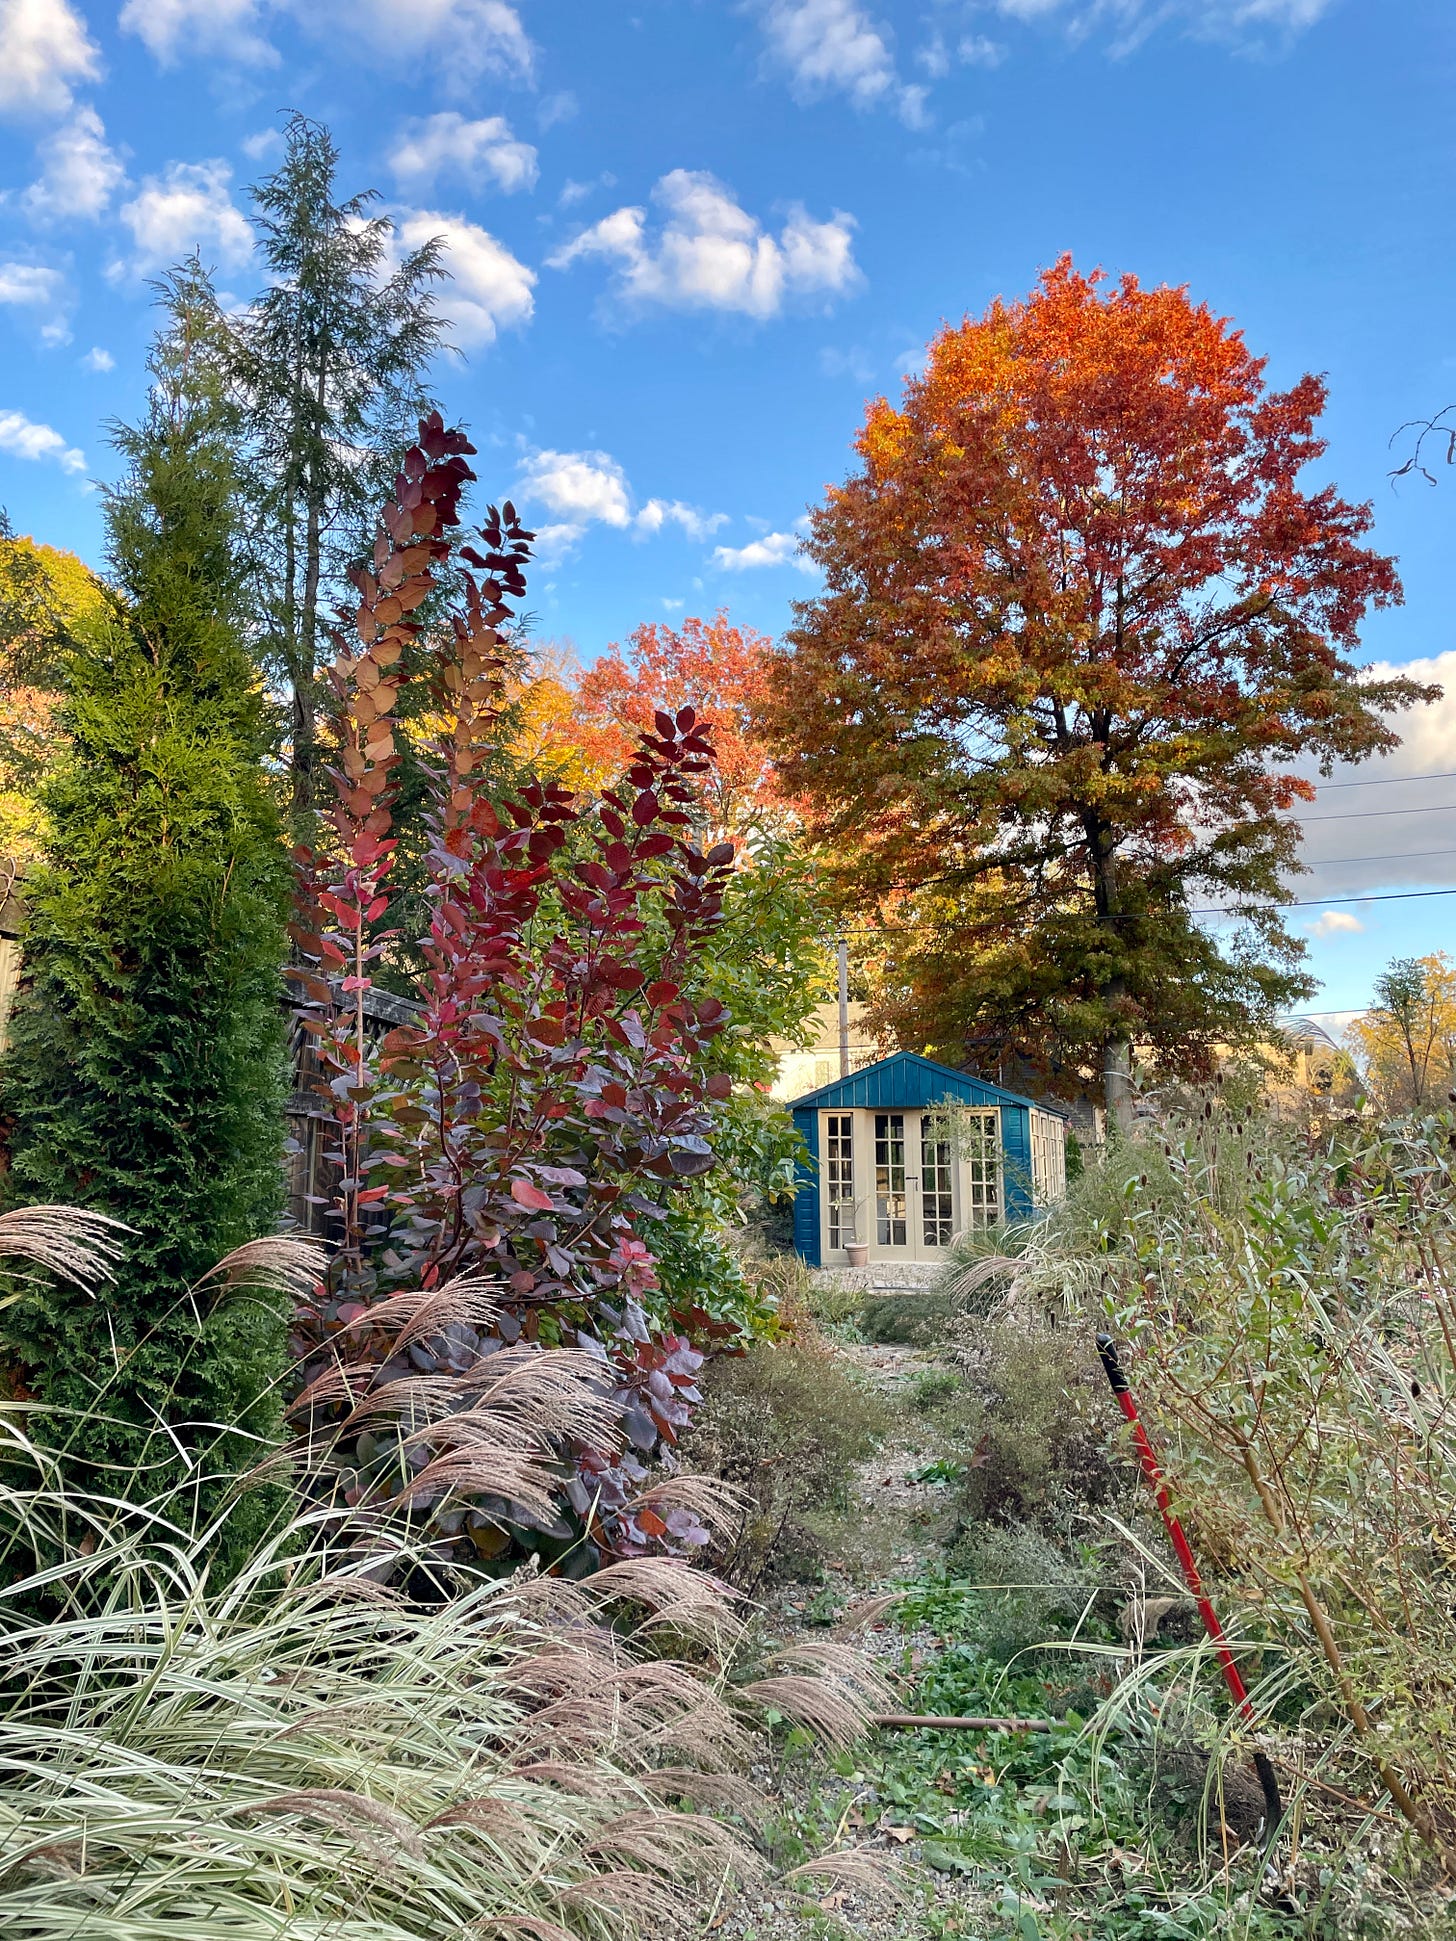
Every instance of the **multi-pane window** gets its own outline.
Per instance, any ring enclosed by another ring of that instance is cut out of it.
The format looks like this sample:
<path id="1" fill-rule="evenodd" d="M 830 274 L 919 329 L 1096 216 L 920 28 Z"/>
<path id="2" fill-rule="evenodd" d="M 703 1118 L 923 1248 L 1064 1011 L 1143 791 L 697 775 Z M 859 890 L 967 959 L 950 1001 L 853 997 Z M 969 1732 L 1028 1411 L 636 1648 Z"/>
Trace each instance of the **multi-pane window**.
<path id="1" fill-rule="evenodd" d="M 875 1176 L 877 1239 L 879 1246 L 905 1246 L 907 1242 L 907 1197 L 904 1113 L 877 1113 L 875 1117 Z"/>
<path id="2" fill-rule="evenodd" d="M 827 1200 L 828 1247 L 838 1249 L 856 1240 L 855 1203 L 853 1154 L 853 1118 L 851 1113 L 826 1114 L 826 1147 L 824 1177 Z"/>
<path id="3" fill-rule="evenodd" d="M 1031 1114 L 1032 1181 L 1035 1204 L 1042 1206 L 1054 1204 L 1065 1196 L 1066 1185 L 1065 1166 L 1066 1125 L 1058 1116 L 1034 1109 Z"/>
<path id="4" fill-rule="evenodd" d="M 983 1111 L 968 1111 L 960 1115 L 959 1131 L 966 1168 L 966 1186 L 968 1198 L 963 1224 L 969 1231 L 980 1231 L 999 1226 L 1001 1217 L 1001 1160 L 998 1112 L 993 1108 Z"/>
<path id="5" fill-rule="evenodd" d="M 953 1147 L 950 1138 L 932 1137 L 929 1120 L 922 1122 L 922 1215 L 924 1244 L 934 1249 L 949 1246 L 954 1227 Z"/>

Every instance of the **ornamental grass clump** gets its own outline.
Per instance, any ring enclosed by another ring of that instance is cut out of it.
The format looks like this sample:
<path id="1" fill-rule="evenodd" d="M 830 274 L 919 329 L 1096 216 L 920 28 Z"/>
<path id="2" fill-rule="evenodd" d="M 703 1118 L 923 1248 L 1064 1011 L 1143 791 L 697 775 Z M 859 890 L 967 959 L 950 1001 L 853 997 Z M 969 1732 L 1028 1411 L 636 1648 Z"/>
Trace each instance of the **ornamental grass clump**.
<path id="1" fill-rule="evenodd" d="M 145 1502 L 115 1479 L 77 1490 L 74 1462 L 48 1446 L 56 1424 L 39 1404 L 0 1403 L 0 1929 L 9 1941 L 141 1941 L 171 1935 L 194 1941 L 438 1941 L 454 1936 L 607 1941 L 690 1921 L 697 1904 L 763 1872 L 752 1837 L 762 1802 L 741 1775 L 765 1710 L 840 1745 L 860 1733 L 877 1688 L 843 1649 L 746 1664 L 743 1628 L 716 1582 L 671 1558 L 623 1560 L 580 1585 L 526 1569 L 508 1580 L 473 1579 L 451 1602 L 410 1600 L 398 1589 L 429 1563 L 397 1519 L 340 1539 L 333 1510 L 303 1509 L 283 1519 L 226 1578 L 215 1566 L 216 1529 L 195 1514 L 210 1493 L 186 1488 Z M 476 1410 L 472 1456 L 524 1497 L 547 1490 L 558 1435 L 585 1432 L 603 1400 L 573 1354 L 536 1348 L 497 1367 L 488 1405 Z M 106 1231 L 55 1208 L 0 1219 L 0 1252 L 93 1286 L 106 1272 L 91 1246 Z M 320 1259 L 303 1242 L 287 1241 L 240 1249 L 215 1278 L 289 1288 Z"/>

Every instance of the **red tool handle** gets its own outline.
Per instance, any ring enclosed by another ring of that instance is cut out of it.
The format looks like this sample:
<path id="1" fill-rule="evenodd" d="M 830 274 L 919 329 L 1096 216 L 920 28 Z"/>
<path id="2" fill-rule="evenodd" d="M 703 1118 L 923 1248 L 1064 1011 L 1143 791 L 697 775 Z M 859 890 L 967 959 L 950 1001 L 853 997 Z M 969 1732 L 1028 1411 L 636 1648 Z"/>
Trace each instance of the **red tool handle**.
<path id="1" fill-rule="evenodd" d="M 1254 1709 L 1214 1607 L 1204 1591 L 1194 1555 L 1170 1501 L 1160 1466 L 1117 1356 L 1113 1336 L 1100 1332 L 1097 1337 L 1098 1353 L 1116 1401 L 1130 1428 L 1141 1466 L 1154 1495 L 1187 1586 L 1194 1599 L 1236 1707 L 1249 1723 L 1255 1723 Z M 1254 1760 L 1265 1798 L 1268 1831 L 1270 1842 L 1277 1831 L 1282 1809 L 1272 1766 L 1263 1750 L 1254 1750 Z"/>

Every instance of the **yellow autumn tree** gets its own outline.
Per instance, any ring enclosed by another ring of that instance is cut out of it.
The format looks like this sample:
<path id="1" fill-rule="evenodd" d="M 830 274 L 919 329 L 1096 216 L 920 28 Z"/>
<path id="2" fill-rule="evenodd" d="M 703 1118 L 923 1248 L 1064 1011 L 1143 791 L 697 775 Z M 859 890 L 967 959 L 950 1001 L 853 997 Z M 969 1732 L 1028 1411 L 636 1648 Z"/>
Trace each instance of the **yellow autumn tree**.
<path id="1" fill-rule="evenodd" d="M 1366 1087 L 1373 1101 L 1387 1111 L 1427 1110 L 1441 1103 L 1456 1078 L 1456 964 L 1442 951 L 1415 958 L 1394 960 L 1376 981 L 1374 1006 L 1350 1026 L 1348 1039 L 1364 1071 Z"/>
<path id="2" fill-rule="evenodd" d="M 7 875 L 22 867 L 37 853 L 44 824 L 38 798 L 39 784 L 63 742 L 59 722 L 59 664 L 61 652 L 76 628 L 105 607 L 107 595 L 100 581 L 76 555 L 12 533 L 7 524 L 0 524 L 0 860 Z"/>

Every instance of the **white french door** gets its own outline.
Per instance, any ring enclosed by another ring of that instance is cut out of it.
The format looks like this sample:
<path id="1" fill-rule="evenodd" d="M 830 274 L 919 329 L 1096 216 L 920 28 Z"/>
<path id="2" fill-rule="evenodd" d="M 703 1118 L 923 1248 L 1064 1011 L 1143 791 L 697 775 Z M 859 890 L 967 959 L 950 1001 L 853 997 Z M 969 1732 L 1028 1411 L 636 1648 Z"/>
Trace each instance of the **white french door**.
<path id="1" fill-rule="evenodd" d="M 934 1262 L 942 1258 L 958 1232 L 1000 1224 L 1000 1114 L 990 1109 L 970 1115 L 969 1134 L 960 1126 L 953 1141 L 928 1113 L 911 1110 L 828 1112 L 821 1116 L 822 1240 L 826 1261 L 837 1261 L 852 1241 L 868 1245 L 870 1259 Z"/>

